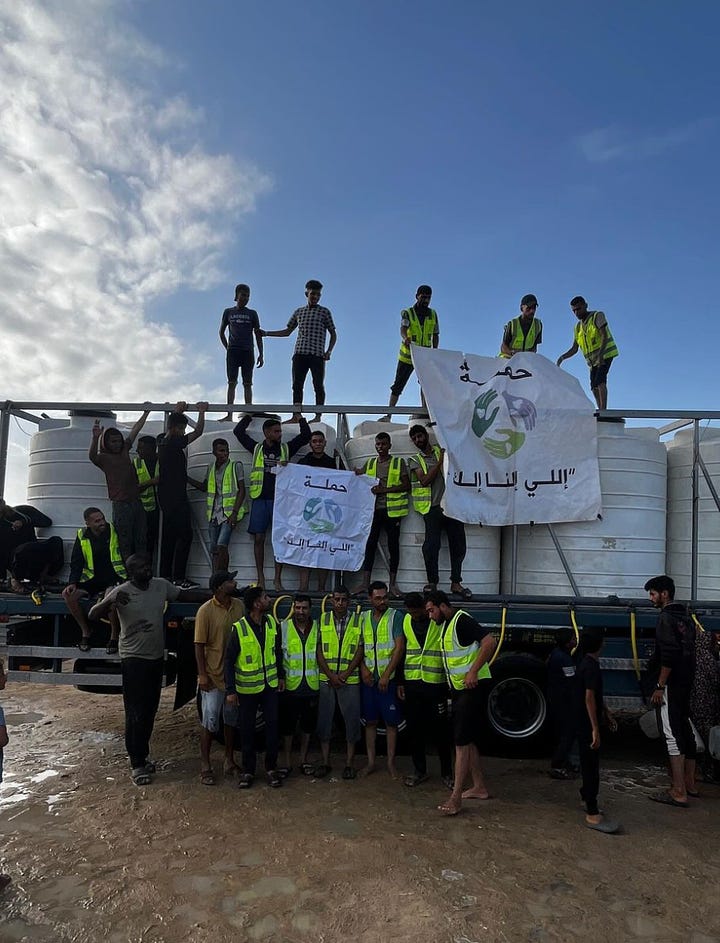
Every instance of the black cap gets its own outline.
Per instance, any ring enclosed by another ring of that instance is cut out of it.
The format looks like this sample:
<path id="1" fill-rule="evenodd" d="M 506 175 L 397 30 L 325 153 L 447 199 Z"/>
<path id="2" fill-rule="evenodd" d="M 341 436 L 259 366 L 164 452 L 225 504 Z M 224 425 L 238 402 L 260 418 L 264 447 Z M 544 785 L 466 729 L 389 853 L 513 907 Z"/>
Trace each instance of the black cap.
<path id="1" fill-rule="evenodd" d="M 525 305 L 529 305 L 533 304 L 538 305 L 538 300 L 534 294 L 527 294 L 522 297 L 520 304 L 521 306 Z"/>
<path id="2" fill-rule="evenodd" d="M 216 571 L 211 576 L 209 582 L 209 588 L 213 591 L 217 590 L 225 582 L 234 580 L 237 574 L 237 571 L 230 572 L 228 571 Z"/>

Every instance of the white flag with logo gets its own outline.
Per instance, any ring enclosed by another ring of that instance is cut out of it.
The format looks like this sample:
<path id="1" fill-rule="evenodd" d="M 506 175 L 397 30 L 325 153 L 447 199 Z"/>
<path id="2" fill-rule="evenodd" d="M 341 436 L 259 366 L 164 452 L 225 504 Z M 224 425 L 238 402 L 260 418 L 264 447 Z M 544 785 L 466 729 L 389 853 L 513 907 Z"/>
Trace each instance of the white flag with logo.
<path id="1" fill-rule="evenodd" d="M 378 479 L 350 472 L 293 464 L 277 467 L 272 534 L 273 551 L 277 562 L 307 567 L 335 570 L 357 571 L 361 568 L 375 505 L 375 497 L 370 490 Z"/>
<path id="2" fill-rule="evenodd" d="M 454 351 L 411 346 L 413 360 L 440 445 L 446 450 L 445 469 L 446 488 L 443 505 L 448 516 L 465 522 L 497 526 L 516 524 L 593 520 L 602 510 L 594 408 L 576 379 L 540 354 L 519 352 L 510 359 L 491 358 Z"/>

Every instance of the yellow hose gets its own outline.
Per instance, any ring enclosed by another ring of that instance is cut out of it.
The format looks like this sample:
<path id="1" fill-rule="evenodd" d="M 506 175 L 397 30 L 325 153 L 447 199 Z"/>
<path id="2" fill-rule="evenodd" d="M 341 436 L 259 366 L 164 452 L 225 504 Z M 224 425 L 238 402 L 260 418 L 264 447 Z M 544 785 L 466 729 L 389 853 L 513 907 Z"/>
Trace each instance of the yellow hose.
<path id="1" fill-rule="evenodd" d="M 332 599 L 332 594 L 328 593 L 324 595 L 321 604 L 321 615 L 324 615 L 326 612 L 326 602 Z"/>
<path id="2" fill-rule="evenodd" d="M 580 642 L 580 635 L 575 616 L 575 612 L 573 608 L 570 608 L 570 615 L 573 628 L 574 629 L 576 642 L 571 654 L 574 654 L 577 650 L 579 646 Z"/>
<path id="3" fill-rule="evenodd" d="M 636 612 L 631 609 L 630 616 L 630 625 L 631 631 L 630 635 L 634 669 L 638 682 L 641 678 L 641 674 L 639 662 L 639 658 L 637 644 L 637 635 Z"/>
<path id="4" fill-rule="evenodd" d="M 292 610 L 292 597 L 288 594 L 280 594 L 276 599 L 273 608 L 273 616 L 277 622 L 283 621 L 278 618 L 278 607 L 281 601 L 286 598 L 290 600 L 291 604 L 287 614 L 288 618 Z"/>
<path id="5" fill-rule="evenodd" d="M 701 632 L 705 632 L 706 631 L 702 625 L 699 621 L 694 613 L 690 613 L 693 621 L 697 627 Z"/>
<path id="6" fill-rule="evenodd" d="M 502 610 L 500 639 L 491 659 L 488 663 L 488 667 L 491 667 L 498 656 L 502 647 L 504 641 L 506 629 L 506 622 L 507 608 L 505 605 Z"/>

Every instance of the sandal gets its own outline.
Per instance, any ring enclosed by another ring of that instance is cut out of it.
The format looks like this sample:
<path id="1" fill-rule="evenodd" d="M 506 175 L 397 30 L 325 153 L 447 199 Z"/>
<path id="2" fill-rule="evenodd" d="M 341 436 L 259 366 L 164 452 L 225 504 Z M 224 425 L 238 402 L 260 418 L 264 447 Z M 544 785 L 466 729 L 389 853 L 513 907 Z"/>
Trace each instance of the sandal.
<path id="1" fill-rule="evenodd" d="M 351 766 L 346 766 L 343 771 L 342 776 L 343 780 L 352 780 L 356 779 L 357 774 L 355 769 Z"/>
<path id="2" fill-rule="evenodd" d="M 106 653 L 110 655 L 117 654 L 119 646 L 117 640 L 112 639 L 107 642 L 106 648 Z"/>
<path id="3" fill-rule="evenodd" d="M 441 781 L 449 790 L 453 790 L 455 785 L 453 775 L 441 776 Z"/>
<path id="4" fill-rule="evenodd" d="M 238 778 L 238 789 L 248 789 L 252 786 L 254 778 L 251 774 L 247 773 L 241 773 Z"/>
<path id="5" fill-rule="evenodd" d="M 78 649 L 82 652 L 90 652 L 91 650 L 90 637 L 83 636 L 78 644 Z"/>
<path id="6" fill-rule="evenodd" d="M 268 785 L 273 788 L 277 788 L 282 786 L 282 780 L 277 770 L 271 770 L 273 771 L 268 771 L 267 776 Z"/>
<path id="7" fill-rule="evenodd" d="M 315 767 L 313 764 L 305 763 L 300 766 L 300 770 L 303 776 L 311 776 L 315 774 Z"/>
<path id="8" fill-rule="evenodd" d="M 451 596 L 454 598 L 463 599 L 467 600 L 472 598 L 473 595 L 472 590 L 467 587 L 460 586 L 462 587 L 458 590 L 451 591 Z"/>
<path id="9" fill-rule="evenodd" d="M 437 585 L 430 583 L 426 583 L 423 587 L 422 591 L 424 594 L 434 592 L 437 590 Z"/>
<path id="10" fill-rule="evenodd" d="M 281 779 L 285 779 L 291 775 L 292 771 L 291 767 L 284 766 L 277 769 L 277 772 Z"/>
<path id="11" fill-rule="evenodd" d="M 151 784 L 151 775 L 147 772 L 145 767 L 140 767 L 132 770 L 131 773 L 132 782 L 137 786 L 145 786 Z"/>
<path id="12" fill-rule="evenodd" d="M 214 773 L 212 769 L 207 769 L 205 770 L 201 770 L 200 775 L 200 780 L 202 785 L 208 786 L 212 786 L 216 785 L 216 781 Z"/>
<path id="13" fill-rule="evenodd" d="M 403 781 L 405 786 L 410 787 L 415 787 L 428 780 L 428 774 L 415 772 L 413 774 L 406 776 Z"/>
<path id="14" fill-rule="evenodd" d="M 314 773 L 315 777 L 319 778 L 323 778 L 331 772 L 331 766 L 324 764 L 320 764 L 314 767 Z"/>

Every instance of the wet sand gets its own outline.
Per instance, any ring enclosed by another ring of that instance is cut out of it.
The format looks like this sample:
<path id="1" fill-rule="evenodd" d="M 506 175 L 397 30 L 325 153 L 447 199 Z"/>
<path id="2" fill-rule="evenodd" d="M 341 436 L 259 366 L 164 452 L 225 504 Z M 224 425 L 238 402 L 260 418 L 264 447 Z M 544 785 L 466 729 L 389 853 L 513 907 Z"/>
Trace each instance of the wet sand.
<path id="1" fill-rule="evenodd" d="M 0 942 L 155 943 L 159 941 L 313 943 L 411 941 L 427 943 L 474 943 L 500 941 L 628 941 L 720 943 L 720 787 L 700 785 L 703 796 L 686 811 L 649 803 L 647 796 L 667 782 L 655 745 L 627 734 L 607 743 L 600 805 L 624 825 L 624 834 L 609 837 L 584 829 L 576 783 L 550 781 L 545 760 L 489 759 L 486 765 L 492 800 L 472 803 L 455 819 L 440 818 L 435 805 L 447 796 L 437 777 L 411 790 L 381 772 L 364 780 L 342 781 L 342 757 L 334 757 L 334 774 L 323 780 L 302 777 L 296 770 L 281 790 L 271 790 L 260 781 L 244 793 L 219 774 L 215 788 L 200 785 L 195 705 L 172 714 L 172 690 L 164 692 L 152 747 L 159 769 L 151 787 L 133 787 L 123 747 L 121 699 L 48 686 L 10 685 L 2 695 L 11 741 L 5 752 L 5 782 L 0 788 L 1 866 L 14 880 L 0 899 Z M 216 747 L 214 768 L 221 774 L 222 750 Z M 407 772 L 410 759 L 401 756 L 399 767 Z"/>

